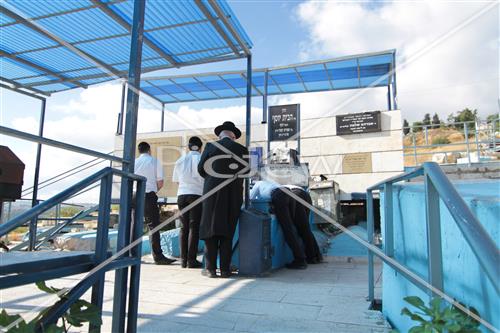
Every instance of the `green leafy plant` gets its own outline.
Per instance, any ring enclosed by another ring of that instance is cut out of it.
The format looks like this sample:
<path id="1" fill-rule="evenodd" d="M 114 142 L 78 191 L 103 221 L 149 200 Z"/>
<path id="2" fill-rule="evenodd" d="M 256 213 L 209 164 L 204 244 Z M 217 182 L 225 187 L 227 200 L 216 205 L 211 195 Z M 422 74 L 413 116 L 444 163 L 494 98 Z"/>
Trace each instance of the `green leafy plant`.
<path id="1" fill-rule="evenodd" d="M 102 323 L 100 311 L 95 305 L 84 300 L 79 299 L 71 305 L 67 312 L 62 316 L 58 322 L 41 328 L 41 331 L 45 333 L 61 333 L 68 332 L 70 327 L 81 327 L 88 322 L 91 326 L 96 327 L 100 326 Z M 50 311 L 50 307 L 41 311 L 34 319 L 27 323 L 20 315 L 9 315 L 3 308 L 0 313 L 0 327 L 7 327 L 13 323 L 17 323 L 9 329 L 8 333 L 31 333 L 35 331 L 37 327 L 37 322 L 46 314 Z M 41 290 L 49 294 L 57 294 L 61 301 L 65 300 L 68 294 L 62 289 L 47 286 L 44 281 L 36 283 L 37 287 Z"/>
<path id="2" fill-rule="evenodd" d="M 418 296 L 408 296 L 403 299 L 420 311 L 413 312 L 406 307 L 402 309 L 401 314 L 409 317 L 418 324 L 410 329 L 408 333 L 439 333 L 443 332 L 464 333 L 482 333 L 479 329 L 479 322 L 464 313 L 454 306 L 445 306 L 440 298 L 435 298 L 430 301 L 428 307 Z M 479 315 L 476 309 L 469 307 L 468 309 L 474 314 Z"/>
<path id="3" fill-rule="evenodd" d="M 450 141 L 447 137 L 441 136 L 439 136 L 432 139 L 432 143 L 433 145 L 440 144 L 449 144 L 450 142 Z"/>

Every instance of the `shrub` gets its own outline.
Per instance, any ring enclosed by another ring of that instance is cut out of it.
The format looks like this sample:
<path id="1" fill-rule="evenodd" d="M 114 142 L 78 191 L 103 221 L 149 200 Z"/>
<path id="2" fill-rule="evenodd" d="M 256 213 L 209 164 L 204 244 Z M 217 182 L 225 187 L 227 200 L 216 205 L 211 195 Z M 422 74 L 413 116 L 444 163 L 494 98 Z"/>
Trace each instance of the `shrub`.
<path id="1" fill-rule="evenodd" d="M 432 139 L 432 143 L 433 145 L 442 144 L 450 144 L 450 140 L 447 137 L 439 136 Z"/>

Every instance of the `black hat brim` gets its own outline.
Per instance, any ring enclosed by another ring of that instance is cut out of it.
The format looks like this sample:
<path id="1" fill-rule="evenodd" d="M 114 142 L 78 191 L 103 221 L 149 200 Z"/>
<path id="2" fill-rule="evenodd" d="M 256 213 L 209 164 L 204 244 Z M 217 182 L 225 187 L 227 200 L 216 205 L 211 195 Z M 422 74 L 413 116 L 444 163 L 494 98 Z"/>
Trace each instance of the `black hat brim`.
<path id="1" fill-rule="evenodd" d="M 214 130 L 215 135 L 218 137 L 223 130 L 227 130 L 233 132 L 235 135 L 236 139 L 237 139 L 241 137 L 241 131 L 235 126 L 228 126 L 225 124 L 224 124 L 217 126 Z"/>

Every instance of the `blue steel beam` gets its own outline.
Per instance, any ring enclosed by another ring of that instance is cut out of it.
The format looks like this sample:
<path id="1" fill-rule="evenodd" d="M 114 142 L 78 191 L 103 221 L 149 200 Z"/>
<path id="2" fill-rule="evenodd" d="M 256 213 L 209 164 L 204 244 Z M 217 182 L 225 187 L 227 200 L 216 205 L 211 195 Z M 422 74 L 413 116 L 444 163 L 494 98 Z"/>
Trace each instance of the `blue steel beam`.
<path id="1" fill-rule="evenodd" d="M 444 291 L 443 280 L 443 263 L 441 237 L 440 201 L 439 194 L 426 172 L 424 176 L 426 219 L 427 244 L 428 262 L 428 279 L 429 283 L 439 290 Z"/>
<path id="2" fill-rule="evenodd" d="M 252 87 L 252 56 L 248 54 L 247 59 L 247 73 L 246 77 L 247 81 L 246 94 L 246 128 L 245 139 L 246 147 L 249 148 L 251 141 L 251 109 Z M 249 178 L 247 176 L 245 179 L 245 207 L 248 208 L 250 204 Z"/>
<path id="3" fill-rule="evenodd" d="M 366 201 L 367 217 L 367 240 L 369 244 L 374 244 L 374 219 L 373 196 L 373 191 L 367 191 Z M 368 251 L 368 298 L 369 302 L 374 301 L 374 287 L 375 283 L 374 278 L 373 253 L 370 251 Z"/>
<path id="4" fill-rule="evenodd" d="M 113 179 L 112 173 L 110 173 L 101 179 L 101 184 L 99 202 L 98 222 L 96 234 L 95 259 L 95 264 L 98 265 L 107 259 L 109 226 L 111 205 L 111 198 Z M 103 270 L 95 273 L 97 279 L 92 288 L 91 297 L 91 301 L 97 308 L 102 317 L 102 312 L 105 277 L 105 271 Z M 100 326 L 90 325 L 89 331 L 94 332 L 100 332 Z"/>
<path id="5" fill-rule="evenodd" d="M 41 154 L 42 144 L 38 142 L 37 147 L 36 160 L 35 164 L 34 177 L 34 183 L 32 193 L 32 208 L 38 204 L 38 192 L 39 178 L 41 158 Z M 34 217 L 31 221 L 29 227 L 29 240 L 28 251 L 32 251 L 35 250 L 37 234 L 37 229 L 38 217 Z M 44 98 L 41 102 L 41 107 L 39 123 L 39 137 L 43 137 L 44 126 L 45 118 L 46 105 L 46 101 Z"/>
<path id="6" fill-rule="evenodd" d="M 44 97 L 35 94 L 39 94 L 48 97 L 50 96 L 50 93 L 44 92 L 35 88 L 32 88 L 20 85 L 14 81 L 4 78 L 0 76 L 0 81 L 3 81 L 12 85 L 12 87 L 7 85 L 3 83 L 0 83 L 0 87 L 28 96 L 42 100 Z M 22 89 L 26 89 L 30 91 L 28 91 L 20 90 Z"/>
<path id="7" fill-rule="evenodd" d="M 423 165 L 427 175 L 438 193 L 441 199 L 450 212 L 461 232 L 487 275 L 498 293 L 500 290 L 500 281 L 498 278 L 500 275 L 500 252 L 495 243 L 478 220 L 473 214 L 463 199 L 438 165 L 432 162 L 425 162 Z"/>
<path id="8" fill-rule="evenodd" d="M 116 22 L 124 28 L 130 33 L 132 28 L 129 23 L 125 21 L 122 17 L 106 4 L 98 0 L 91 0 L 92 3 L 109 16 Z M 144 43 L 174 66 L 179 68 L 179 63 L 174 59 L 172 55 L 167 53 L 154 42 L 147 37 L 148 36 L 143 35 L 143 43 Z"/>
<path id="9" fill-rule="evenodd" d="M 79 81 L 75 80 L 71 82 L 67 82 L 69 78 L 65 76 L 55 72 L 52 70 L 35 63 L 27 60 L 18 56 L 13 55 L 4 51 L 0 50 L 0 56 L 8 58 L 22 66 L 27 66 L 47 74 L 58 78 L 64 84 L 70 87 L 79 86 L 77 87 L 87 88 L 87 86 Z M 21 87 L 23 85 L 17 84 Z M 0 9 L 4 8 L 0 6 Z"/>
<path id="10" fill-rule="evenodd" d="M 268 71 L 265 71 L 264 78 L 264 85 L 263 104 L 262 122 L 264 125 L 267 121 L 267 113 L 268 93 Z"/>
<path id="11" fill-rule="evenodd" d="M 131 34 L 131 42 L 129 62 L 127 100 L 123 155 L 128 162 L 122 165 L 122 171 L 134 173 L 134 166 L 137 132 L 138 110 L 139 97 L 138 90 L 140 86 L 144 24 L 146 1 L 140 0 L 134 0 L 134 7 Z M 125 318 L 128 284 L 128 268 L 124 268 L 116 271 L 115 276 L 112 329 L 113 332 L 123 332 L 125 329 Z M 130 240 L 131 206 L 133 186 L 127 179 L 122 179 L 120 197 L 119 228 L 117 238 L 117 251 L 123 249 Z"/>
<path id="12" fill-rule="evenodd" d="M 211 24 L 218 33 L 224 40 L 234 53 L 239 56 L 241 54 L 240 53 L 226 33 L 221 27 L 218 23 L 216 18 L 212 16 L 212 14 L 207 8 L 205 4 L 202 0 L 195 0 L 195 3 L 203 14 L 209 20 Z"/>
<path id="13" fill-rule="evenodd" d="M 248 47 L 245 42 L 239 34 L 234 28 L 234 27 L 229 21 L 217 2 L 217 1 L 212 0 L 208 0 L 208 1 L 216 13 L 218 17 L 219 17 L 226 27 L 237 41 L 247 57 L 251 55 L 250 49 Z"/>
<path id="14" fill-rule="evenodd" d="M 137 259 L 138 264 L 131 267 L 131 278 L 129 292 L 128 318 L 127 319 L 127 331 L 133 333 L 137 332 L 138 301 L 139 302 L 140 273 L 141 267 L 140 263 L 142 254 L 142 242 L 140 242 L 130 250 L 130 255 Z M 134 215 L 134 222 L 132 228 L 132 236 L 133 234 L 132 242 L 142 238 L 144 215 L 144 211 L 145 199 L 141 200 L 137 200 L 137 206 Z M 137 189 L 137 198 L 145 198 L 145 191 L 146 181 L 138 182 Z"/>
<path id="15" fill-rule="evenodd" d="M 54 140 L 27 133 L 9 128 L 8 127 L 0 126 L 0 134 L 18 138 L 23 140 L 35 142 L 54 147 L 66 150 L 75 152 L 86 155 L 97 157 L 102 159 L 116 162 L 120 163 L 124 163 L 127 161 L 122 158 L 91 150 L 77 146 Z"/>

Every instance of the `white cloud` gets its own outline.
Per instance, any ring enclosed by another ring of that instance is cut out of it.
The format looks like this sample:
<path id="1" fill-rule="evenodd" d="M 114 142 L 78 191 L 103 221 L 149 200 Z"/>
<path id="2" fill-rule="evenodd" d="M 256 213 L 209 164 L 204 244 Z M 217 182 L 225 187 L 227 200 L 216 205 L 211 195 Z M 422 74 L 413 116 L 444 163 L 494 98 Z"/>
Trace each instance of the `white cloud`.
<path id="1" fill-rule="evenodd" d="M 414 120 L 422 118 L 424 113 L 437 113 L 444 118 L 450 113 L 466 107 L 478 108 L 481 116 L 497 112 L 498 84 L 498 8 L 495 7 L 403 69 L 400 67 L 411 55 L 446 33 L 489 4 L 482 2 L 466 2 L 462 3 L 429 1 L 425 2 L 386 2 L 381 6 L 373 8 L 362 3 L 330 1 L 332 2 L 307 2 L 299 5 L 296 12 L 299 20 L 308 31 L 308 39 L 302 42 L 301 57 L 307 60 L 378 51 L 396 48 L 399 69 L 397 73 L 399 105 L 404 117 Z M 381 103 L 385 103 L 385 93 L 381 93 L 357 100 L 337 112 L 354 112 L 358 109 L 377 109 Z M 337 93 L 329 93 L 315 101 L 314 93 L 299 99 L 308 101 L 311 108 L 325 109 L 325 105 L 338 105 L 349 93 L 341 96 Z"/>
<path id="2" fill-rule="evenodd" d="M 81 91 L 76 97 L 64 104 L 52 104 L 50 98 L 47 104 L 47 119 L 45 123 L 44 137 L 106 153 L 111 152 L 114 148 L 114 144 L 117 121 L 117 116 L 120 110 L 121 90 L 121 83 L 108 83 L 97 86 L 93 86 Z M 166 117 L 165 122 L 167 130 L 182 129 L 192 127 L 213 127 L 228 119 L 240 125 L 245 122 L 245 105 L 228 107 L 195 109 L 188 106 L 183 106 L 175 113 L 166 110 Z M 40 169 L 40 182 L 88 161 L 93 159 L 92 157 L 55 148 L 44 146 L 42 150 L 42 161 Z M 160 131 L 161 106 L 147 97 L 141 98 L 138 122 L 138 133 Z M 25 176 L 25 188 L 32 186 L 36 152 L 36 145 L 3 137 L 2 144 L 7 144 L 23 161 L 26 165 Z M 47 198 L 82 179 L 85 175 L 89 175 L 108 164 L 102 163 L 86 171 L 54 185 L 40 190 L 40 198 Z M 15 129 L 31 133 L 38 133 L 38 119 L 31 116 L 14 118 L 9 126 Z M 97 189 L 78 197 L 74 202 L 96 202 L 98 195 Z M 253 121 L 260 121 L 260 109 L 253 107 Z"/>

